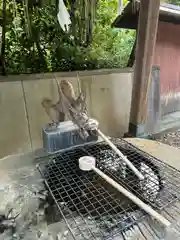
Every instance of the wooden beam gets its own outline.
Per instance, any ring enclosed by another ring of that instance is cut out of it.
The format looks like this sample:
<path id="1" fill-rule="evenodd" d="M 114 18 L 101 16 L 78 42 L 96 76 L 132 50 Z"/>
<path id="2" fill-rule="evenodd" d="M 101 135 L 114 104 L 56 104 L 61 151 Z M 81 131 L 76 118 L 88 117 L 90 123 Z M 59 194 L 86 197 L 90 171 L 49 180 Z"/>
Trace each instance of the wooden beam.
<path id="1" fill-rule="evenodd" d="M 138 26 L 137 39 L 137 43 L 135 59 L 135 64 L 133 82 L 132 100 L 131 105 L 130 119 L 129 132 L 136 131 L 135 135 L 137 136 L 139 127 L 141 132 L 146 119 L 147 113 L 147 105 L 148 93 L 150 85 L 152 64 L 154 51 L 156 41 L 156 37 L 158 24 L 159 14 L 160 0 L 141 0 L 140 5 L 139 19 Z"/>

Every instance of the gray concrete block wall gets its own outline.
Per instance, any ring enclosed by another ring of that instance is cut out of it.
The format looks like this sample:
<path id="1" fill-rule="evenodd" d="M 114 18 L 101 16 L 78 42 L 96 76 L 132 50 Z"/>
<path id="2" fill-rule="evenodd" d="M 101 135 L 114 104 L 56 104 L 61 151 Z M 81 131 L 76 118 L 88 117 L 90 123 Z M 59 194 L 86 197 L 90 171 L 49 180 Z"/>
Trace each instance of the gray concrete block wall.
<path id="1" fill-rule="evenodd" d="M 128 73 L 121 73 L 120 79 L 118 74 L 111 74 L 112 88 L 113 105 L 114 121 L 114 134 L 117 138 L 120 135 L 124 136 L 124 133 L 128 132 L 129 125 L 130 111 L 131 105 L 132 85 L 132 75 L 126 74 Z"/>
<path id="2" fill-rule="evenodd" d="M 15 152 L 19 153 L 23 151 L 30 151 L 31 149 L 30 139 L 28 129 L 28 123 L 26 113 L 22 83 L 21 81 L 17 82 L 4 82 L 0 83 L 0 157 L 8 155 Z"/>
<path id="3" fill-rule="evenodd" d="M 73 85 L 77 93 L 77 72 L 71 73 L 53 73 L 15 76 L 1 77 L 0 82 L 0 156 L 1 157 L 15 153 L 26 152 L 42 148 L 42 144 L 41 129 L 49 120 L 44 111 L 41 105 L 41 100 L 45 97 L 50 97 L 55 103 L 58 99 L 57 82 L 63 79 L 69 80 Z M 88 71 L 80 72 L 78 73 L 82 88 L 86 92 L 88 112 L 90 116 L 97 118 L 100 123 L 101 130 L 110 136 L 122 136 L 128 129 L 132 87 L 132 71 L 128 69 L 119 70 L 108 70 Z"/>
<path id="4" fill-rule="evenodd" d="M 23 81 L 24 88 L 25 94 L 25 99 L 26 101 L 28 118 L 30 131 L 30 136 L 32 145 L 32 149 L 40 148 L 42 144 L 41 145 L 42 140 L 41 135 L 41 130 L 42 126 L 49 122 L 49 119 L 41 105 L 41 102 L 44 97 L 52 98 L 55 102 L 57 98 L 57 95 L 56 90 L 54 86 L 55 80 L 52 78 L 53 79 L 39 80 Z"/>

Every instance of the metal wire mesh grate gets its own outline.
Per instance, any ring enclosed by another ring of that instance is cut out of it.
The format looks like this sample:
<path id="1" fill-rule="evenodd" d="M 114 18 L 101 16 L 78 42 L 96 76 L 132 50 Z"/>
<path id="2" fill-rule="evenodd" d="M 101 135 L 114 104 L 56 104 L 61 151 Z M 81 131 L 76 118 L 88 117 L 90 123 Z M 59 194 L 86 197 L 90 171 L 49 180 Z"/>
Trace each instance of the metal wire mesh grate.
<path id="1" fill-rule="evenodd" d="M 74 148 L 49 157 L 48 163 L 44 166 L 40 164 L 39 168 L 45 180 L 46 185 L 54 199 L 61 213 L 72 232 L 74 239 L 110 239 L 115 236 L 121 234 L 124 240 L 123 234 L 129 229 L 136 225 L 145 217 L 145 213 L 139 210 L 137 206 L 128 199 L 119 193 L 93 172 L 84 172 L 79 169 L 78 164 L 78 159 L 83 156 L 88 155 L 96 157 L 97 161 L 97 167 L 137 196 L 159 210 L 162 210 L 177 200 L 180 196 L 178 188 L 180 185 L 180 173 L 171 167 L 141 151 L 124 140 L 112 140 L 116 145 L 141 172 L 142 172 L 146 179 L 140 182 L 133 173 L 109 147 L 105 142 L 99 143 L 91 144 Z"/>

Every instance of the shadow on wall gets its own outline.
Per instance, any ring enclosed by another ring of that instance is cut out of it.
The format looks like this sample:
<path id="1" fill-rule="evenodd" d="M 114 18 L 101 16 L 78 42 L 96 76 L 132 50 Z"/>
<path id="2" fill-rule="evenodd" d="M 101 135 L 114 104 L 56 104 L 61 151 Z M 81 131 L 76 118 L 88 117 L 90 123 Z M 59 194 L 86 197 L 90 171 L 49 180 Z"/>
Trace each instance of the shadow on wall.
<path id="1" fill-rule="evenodd" d="M 53 73 L 29 75 L 11 76 L 0 78 L 0 110 L 1 114 L 0 121 L 0 157 L 16 153 L 26 152 L 42 148 L 41 129 L 49 120 L 44 111 L 41 105 L 41 101 L 44 97 L 48 97 L 56 101 L 58 100 L 58 94 L 56 80 L 66 79 L 72 83 L 77 92 L 77 87 L 76 72 L 71 73 Z M 132 69 L 117 69 L 115 70 L 109 70 L 89 71 L 79 72 L 79 78 L 81 82 L 82 88 L 85 92 L 87 97 L 87 104 L 89 115 L 95 118 L 99 121 L 101 130 L 110 136 L 122 136 L 128 129 L 131 99 L 132 85 Z"/>

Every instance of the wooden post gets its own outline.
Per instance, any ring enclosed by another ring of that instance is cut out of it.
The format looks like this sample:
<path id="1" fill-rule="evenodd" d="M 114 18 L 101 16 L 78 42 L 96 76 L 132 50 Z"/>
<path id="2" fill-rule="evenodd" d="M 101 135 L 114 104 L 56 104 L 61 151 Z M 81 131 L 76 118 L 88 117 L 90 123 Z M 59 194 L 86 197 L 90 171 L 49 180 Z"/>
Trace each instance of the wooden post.
<path id="1" fill-rule="evenodd" d="M 147 113 L 147 104 L 148 94 L 151 78 L 151 73 L 153 57 L 154 49 L 156 41 L 156 37 L 158 24 L 159 14 L 160 0 L 141 0 L 140 3 L 139 21 L 138 26 L 137 39 L 137 43 L 135 59 L 135 66 L 134 71 L 133 86 L 132 97 L 130 118 L 129 131 L 130 135 L 137 136 L 143 134 L 143 127 L 146 119 Z"/>

